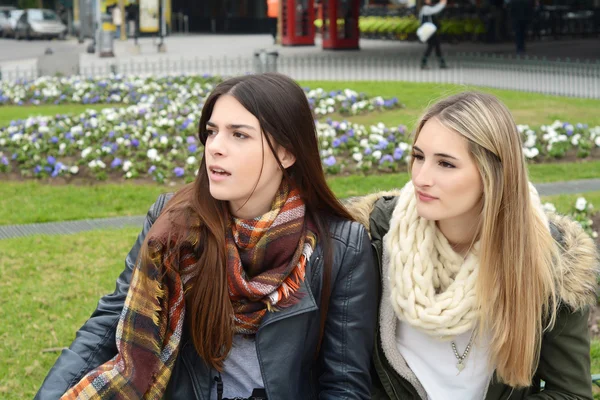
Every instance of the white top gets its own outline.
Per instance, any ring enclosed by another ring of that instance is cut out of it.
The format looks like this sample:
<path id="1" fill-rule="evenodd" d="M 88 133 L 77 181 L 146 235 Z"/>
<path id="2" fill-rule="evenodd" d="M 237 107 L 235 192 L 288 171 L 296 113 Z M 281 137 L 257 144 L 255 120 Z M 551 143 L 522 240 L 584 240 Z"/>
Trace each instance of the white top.
<path id="1" fill-rule="evenodd" d="M 251 396 L 253 389 L 257 389 L 264 388 L 256 347 L 256 343 L 254 338 L 245 337 L 241 335 L 234 335 L 233 340 L 233 345 L 228 356 L 224 361 L 224 370 L 221 376 L 223 384 L 223 398 L 247 398 Z M 213 380 L 210 400 L 217 400 L 217 389 L 216 384 Z"/>
<path id="2" fill-rule="evenodd" d="M 421 9 L 419 13 L 419 17 L 425 16 L 429 16 L 434 15 L 440 12 L 445 8 L 446 4 L 442 3 L 439 3 L 434 6 L 424 5 Z"/>
<path id="3" fill-rule="evenodd" d="M 488 366 L 487 351 L 487 346 L 483 344 L 484 340 L 473 341 L 468 356 L 464 362 L 465 367 L 459 374 L 456 366 L 458 362 L 451 345 L 451 341 L 442 341 L 414 328 L 407 323 L 398 321 L 396 332 L 396 343 L 399 351 L 426 391 L 429 400 L 445 400 L 450 399 L 473 400 L 479 400 L 483 398 L 492 376 L 493 370 Z M 473 332 L 469 331 L 456 337 L 454 341 L 460 356 L 462 356 Z"/>

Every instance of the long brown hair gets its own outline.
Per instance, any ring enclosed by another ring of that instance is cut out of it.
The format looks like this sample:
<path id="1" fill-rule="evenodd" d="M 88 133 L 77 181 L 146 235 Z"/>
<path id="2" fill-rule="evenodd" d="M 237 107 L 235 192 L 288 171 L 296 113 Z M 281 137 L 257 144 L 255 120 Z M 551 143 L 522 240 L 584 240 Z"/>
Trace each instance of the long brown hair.
<path id="1" fill-rule="evenodd" d="M 317 227 L 317 235 L 324 252 L 324 265 L 320 313 L 321 320 L 317 351 L 322 339 L 330 294 L 330 281 L 332 258 L 328 222 L 330 218 L 352 219 L 327 185 L 322 167 L 314 118 L 304 91 L 291 78 L 275 73 L 269 73 L 231 78 L 217 85 L 204 104 L 199 124 L 199 139 L 204 145 L 207 137 L 206 124 L 210 118 L 217 99 L 223 95 L 230 95 L 259 120 L 263 136 L 284 174 L 284 179 L 288 179 L 299 189 L 306 206 L 306 211 Z M 227 287 L 225 234 L 228 224 L 226 202 L 214 199 L 209 192 L 209 180 L 203 158 L 195 181 L 185 186 L 174 195 L 159 218 L 169 218 L 172 222 L 172 237 L 181 238 L 197 225 L 200 231 L 199 235 L 197 272 L 191 282 L 191 288 L 186 295 L 187 326 L 198 354 L 212 368 L 221 371 L 225 360 L 232 346 L 233 334 L 233 311 Z M 280 145 L 296 157 L 295 163 L 287 169 L 283 168 L 275 150 Z M 148 244 L 144 243 L 140 255 L 147 251 Z M 174 221 L 189 221 L 180 224 Z M 147 236 L 151 236 L 152 228 Z"/>
<path id="2" fill-rule="evenodd" d="M 492 95 L 476 92 L 465 92 L 444 99 L 431 106 L 421 118 L 418 124 L 414 142 L 426 122 L 434 118 L 445 127 L 463 136 L 468 142 L 470 154 L 478 167 L 484 187 L 483 204 L 478 233 L 481 245 L 479 258 L 480 262 L 477 284 L 477 298 L 480 314 L 479 329 L 490 335 L 490 363 L 495 366 L 498 377 L 511 386 L 518 387 L 529 386 L 539 361 L 542 333 L 553 325 L 556 317 L 557 297 L 555 263 L 559 262 L 558 247 L 551 235 L 546 222 L 539 216 L 540 209 L 532 204 L 527 169 L 522 150 L 522 141 L 513 118 L 506 106 Z"/>

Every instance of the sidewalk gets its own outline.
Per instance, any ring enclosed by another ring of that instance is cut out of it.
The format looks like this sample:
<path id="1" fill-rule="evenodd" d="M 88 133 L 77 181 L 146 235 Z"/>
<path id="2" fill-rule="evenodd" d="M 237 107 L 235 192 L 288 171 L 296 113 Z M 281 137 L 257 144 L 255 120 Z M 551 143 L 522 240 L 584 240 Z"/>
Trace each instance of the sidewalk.
<path id="1" fill-rule="evenodd" d="M 72 234 L 87 231 L 112 228 L 117 229 L 128 227 L 139 227 L 141 230 L 145 215 L 138 216 L 107 218 L 47 223 L 35 224 L 12 225 L 0 226 L 0 240 L 18 237 L 41 234 L 47 235 Z M 594 191 L 600 191 L 600 179 L 592 179 L 573 181 L 538 184 L 535 185 L 541 197 L 542 196 L 561 194 L 567 194 L 582 193 Z"/>
<path id="2" fill-rule="evenodd" d="M 158 53 L 156 45 L 158 38 L 139 38 L 139 48 L 135 48 L 133 39 L 114 42 L 115 58 L 99 58 L 97 54 L 89 54 L 85 52 L 89 39 L 83 44 L 78 44 L 73 38 L 63 42 L 19 42 L 7 40 L 0 40 L 0 68 L 7 70 L 34 68 L 37 62 L 37 56 L 41 56 L 47 48 L 51 48 L 57 54 L 71 52 L 80 53 L 80 63 L 82 67 L 97 66 L 144 60 L 151 61 L 166 58 L 177 60 L 183 58 L 188 60 L 197 58 L 201 60 L 225 58 L 223 57 L 251 59 L 256 49 L 268 49 L 277 50 L 281 56 L 327 56 L 332 57 L 353 55 L 358 58 L 386 55 L 398 57 L 411 57 L 426 50 L 424 45 L 418 42 L 366 39 L 360 39 L 360 50 L 322 50 L 321 39 L 317 36 L 315 46 L 305 46 L 285 47 L 273 44 L 271 35 L 232 35 L 195 34 L 191 35 L 176 35 L 165 38 L 166 53 Z M 550 60 L 560 59 L 600 61 L 600 46 L 597 38 L 573 40 L 573 39 L 536 41 L 527 43 L 527 56 L 540 58 L 545 57 Z M 476 42 L 461 42 L 456 44 L 442 43 L 442 51 L 447 54 L 475 52 L 479 53 L 511 56 L 515 53 L 513 43 L 488 44 Z"/>

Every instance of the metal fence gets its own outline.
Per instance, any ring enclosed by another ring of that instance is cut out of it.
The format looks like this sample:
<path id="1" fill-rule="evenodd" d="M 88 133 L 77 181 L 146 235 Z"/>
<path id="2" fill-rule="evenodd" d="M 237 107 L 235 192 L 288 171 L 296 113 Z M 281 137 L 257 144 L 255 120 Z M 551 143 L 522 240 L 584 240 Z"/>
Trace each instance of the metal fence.
<path id="1" fill-rule="evenodd" d="M 367 81 L 397 81 L 447 83 L 488 87 L 584 98 L 600 98 L 600 61 L 552 61 L 531 57 L 508 57 L 470 53 L 452 53 L 445 56 L 449 69 L 439 69 L 434 56 L 429 59 L 430 69 L 424 70 L 420 68 L 421 53 L 396 55 L 388 53 L 377 54 L 343 53 L 318 55 L 294 56 L 260 53 L 253 58 L 241 57 L 211 58 L 177 58 L 162 57 L 100 60 L 78 66 L 79 74 L 85 76 L 104 76 L 113 73 L 142 75 L 187 74 L 204 74 L 228 76 L 267 71 L 278 71 L 299 80 Z M 2 80 L 31 79 L 39 76 L 36 67 L 2 71 Z"/>

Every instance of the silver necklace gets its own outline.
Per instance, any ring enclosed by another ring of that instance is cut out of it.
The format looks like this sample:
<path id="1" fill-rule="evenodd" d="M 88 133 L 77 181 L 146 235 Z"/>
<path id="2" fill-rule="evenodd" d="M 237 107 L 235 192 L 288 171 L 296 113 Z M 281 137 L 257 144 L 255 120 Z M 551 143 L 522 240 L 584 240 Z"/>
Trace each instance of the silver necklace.
<path id="1" fill-rule="evenodd" d="M 465 367 L 465 362 L 471 348 L 472 343 L 474 336 L 474 330 L 464 351 L 462 355 L 462 356 L 458 353 L 456 345 L 454 341 L 451 342 L 451 344 L 454 354 L 458 361 L 456 365 L 457 371 L 458 369 L 458 375 Z"/>

